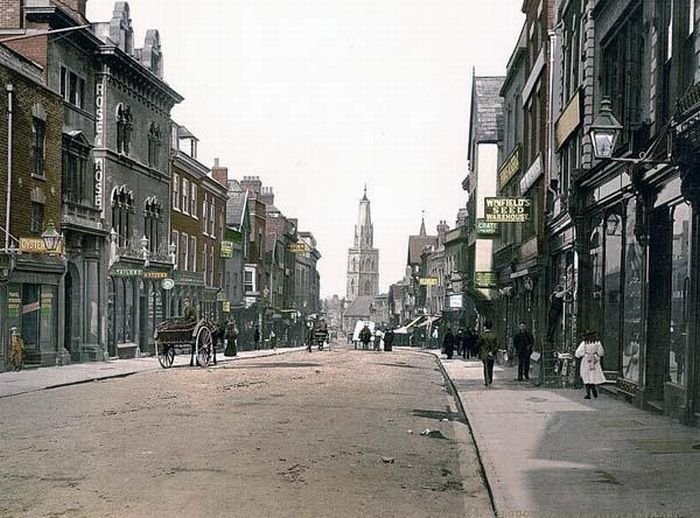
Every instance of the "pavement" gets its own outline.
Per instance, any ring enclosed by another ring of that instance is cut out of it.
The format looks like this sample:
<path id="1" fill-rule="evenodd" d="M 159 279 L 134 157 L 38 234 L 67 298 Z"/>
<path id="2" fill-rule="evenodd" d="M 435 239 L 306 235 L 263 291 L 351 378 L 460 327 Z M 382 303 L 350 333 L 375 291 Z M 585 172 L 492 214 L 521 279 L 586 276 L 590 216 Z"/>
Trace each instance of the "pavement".
<path id="1" fill-rule="evenodd" d="M 434 350 L 425 352 L 438 357 L 464 411 L 477 447 L 497 516 L 510 518 L 561 517 L 687 518 L 700 516 L 700 429 L 682 425 L 672 419 L 643 411 L 602 391 L 598 399 L 584 400 L 584 390 L 539 388 L 528 382 L 516 382 L 516 369 L 497 365 L 494 370 L 494 384 L 484 387 L 482 365 L 478 360 L 446 359 Z M 138 358 L 0 373 L 0 397 L 129 375 L 161 368 L 156 358 Z M 217 356 L 221 363 L 305 350 L 297 347 L 240 352 L 235 358 Z M 187 367 L 190 355 L 178 355 L 172 367 Z"/>
<path id="2" fill-rule="evenodd" d="M 0 398 L 31 392 L 96 381 L 122 377 L 153 370 L 158 370 L 162 368 L 155 357 L 144 357 L 131 359 L 118 359 L 105 362 L 92 362 L 53 367 L 46 367 L 26 369 L 18 372 L 6 372 L 0 373 Z M 266 349 L 254 351 L 239 351 L 236 357 L 226 357 L 221 353 L 217 353 L 217 362 L 224 363 L 242 359 L 263 357 L 304 350 L 305 347 L 282 347 L 274 349 Z M 189 353 L 176 355 L 172 368 L 189 367 Z"/>
<path id="3" fill-rule="evenodd" d="M 669 418 L 644 411 L 603 392 L 597 399 L 583 400 L 584 390 L 538 388 L 529 382 L 517 382 L 517 369 L 496 365 L 493 385 L 484 387 L 482 364 L 477 360 L 445 359 L 433 350 L 449 377 L 463 407 L 480 455 L 481 462 L 490 488 L 496 513 L 500 517 L 695 517 L 700 516 L 700 429 L 683 425 Z"/>

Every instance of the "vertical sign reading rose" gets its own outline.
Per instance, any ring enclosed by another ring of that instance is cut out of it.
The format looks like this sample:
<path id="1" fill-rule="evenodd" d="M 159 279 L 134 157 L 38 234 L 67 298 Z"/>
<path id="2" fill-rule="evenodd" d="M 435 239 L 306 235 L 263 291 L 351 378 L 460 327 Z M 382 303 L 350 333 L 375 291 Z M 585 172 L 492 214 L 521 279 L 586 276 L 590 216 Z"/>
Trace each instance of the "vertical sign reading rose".
<path id="1" fill-rule="evenodd" d="M 104 107 L 105 101 L 104 97 L 105 89 L 105 80 L 103 77 L 102 81 L 96 84 L 95 99 L 95 118 L 96 122 L 95 131 L 95 148 L 103 148 L 105 143 L 104 128 Z M 104 189 L 104 164 L 105 166 L 104 158 L 95 158 L 94 165 L 94 178 L 95 182 L 94 203 L 96 208 L 100 210 L 101 218 L 104 218 L 104 201 L 103 197 Z"/>

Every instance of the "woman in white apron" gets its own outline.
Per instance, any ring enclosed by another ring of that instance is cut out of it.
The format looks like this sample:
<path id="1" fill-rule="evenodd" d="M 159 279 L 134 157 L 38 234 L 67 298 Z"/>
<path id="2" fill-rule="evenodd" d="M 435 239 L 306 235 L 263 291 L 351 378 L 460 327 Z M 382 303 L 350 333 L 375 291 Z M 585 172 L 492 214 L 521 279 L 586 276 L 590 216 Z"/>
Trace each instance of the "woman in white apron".
<path id="1" fill-rule="evenodd" d="M 581 359 L 580 370 L 580 374 L 586 389 L 586 394 L 585 399 L 591 399 L 591 392 L 594 398 L 598 397 L 597 385 L 605 383 L 606 380 L 601 365 L 601 360 L 604 355 L 604 349 L 601 342 L 597 338 L 595 332 L 587 331 L 584 335 L 584 339 L 580 344 L 575 352 L 575 356 Z"/>

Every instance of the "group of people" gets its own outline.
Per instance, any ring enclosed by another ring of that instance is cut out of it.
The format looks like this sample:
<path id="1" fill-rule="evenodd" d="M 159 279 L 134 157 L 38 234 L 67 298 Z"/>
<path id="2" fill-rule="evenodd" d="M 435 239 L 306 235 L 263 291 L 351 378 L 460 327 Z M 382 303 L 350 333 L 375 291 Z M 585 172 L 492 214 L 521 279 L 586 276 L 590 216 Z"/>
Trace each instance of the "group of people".
<path id="1" fill-rule="evenodd" d="M 461 329 L 455 334 L 448 328 L 443 339 L 443 350 L 448 359 L 452 359 L 455 351 L 465 359 L 477 354 L 483 365 L 484 384 L 488 387 L 493 383 L 493 373 L 496 357 L 501 345 L 492 327 L 492 321 L 485 320 L 482 333 L 478 335 L 468 328 L 465 332 Z M 598 398 L 597 386 L 606 381 L 602 368 L 601 360 L 604 355 L 604 347 L 595 332 L 589 331 L 584 334 L 583 340 L 575 351 L 575 356 L 581 359 L 580 366 L 580 375 L 586 389 L 585 399 Z M 518 361 L 518 368 L 517 381 L 529 380 L 530 366 L 530 359 L 534 349 L 535 341 L 533 334 L 527 327 L 526 323 L 520 322 L 518 331 L 513 338 L 513 349 Z"/>
<path id="2" fill-rule="evenodd" d="M 393 346 L 394 336 L 394 331 L 390 328 L 386 329 L 384 332 L 377 330 L 374 334 L 366 323 L 360 331 L 358 336 L 359 340 L 363 345 L 363 349 L 369 349 L 369 345 L 373 340 L 373 351 L 380 351 L 382 342 L 384 345 L 384 351 L 391 351 Z"/>

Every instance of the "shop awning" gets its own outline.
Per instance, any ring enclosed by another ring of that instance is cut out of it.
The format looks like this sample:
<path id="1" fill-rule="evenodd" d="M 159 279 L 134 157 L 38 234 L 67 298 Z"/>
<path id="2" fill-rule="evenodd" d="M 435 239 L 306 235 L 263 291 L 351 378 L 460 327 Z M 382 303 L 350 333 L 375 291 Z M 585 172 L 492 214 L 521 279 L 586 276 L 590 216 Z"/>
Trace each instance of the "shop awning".
<path id="1" fill-rule="evenodd" d="M 415 327 L 423 327 L 427 328 L 432 325 L 439 321 L 442 317 L 443 316 L 437 315 L 435 316 L 428 316 L 425 321 L 422 322 Z"/>

